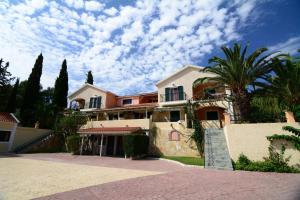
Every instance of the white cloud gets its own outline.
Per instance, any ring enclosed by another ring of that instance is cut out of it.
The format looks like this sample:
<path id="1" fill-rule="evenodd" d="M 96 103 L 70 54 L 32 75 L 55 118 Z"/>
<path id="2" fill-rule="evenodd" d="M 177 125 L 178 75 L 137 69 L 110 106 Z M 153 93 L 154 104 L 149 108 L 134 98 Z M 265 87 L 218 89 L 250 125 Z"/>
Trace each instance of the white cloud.
<path id="1" fill-rule="evenodd" d="M 110 7 L 112 8 L 106 9 L 105 8 L 104 13 L 108 14 L 106 15 L 115 16 L 116 15 L 118 11 L 115 7 Z"/>
<path id="2" fill-rule="evenodd" d="M 151 91 L 155 89 L 155 83 L 178 68 L 185 64 L 194 64 L 221 45 L 240 38 L 239 27 L 249 19 L 256 5 L 252 0 L 234 0 L 230 3 L 224 0 L 210 1 L 206 0 L 196 1 L 191 0 L 181 1 L 168 0 L 164 1 L 140 0 L 133 5 L 108 7 L 98 1 L 67 0 L 63 3 L 56 1 L 45 1 L 36 0 L 27 2 L 13 3 L 6 1 L 0 2 L 0 56 L 11 63 L 10 71 L 23 80 L 27 78 L 38 54 L 42 52 L 44 56 L 44 66 L 42 78 L 43 87 L 52 86 L 61 66 L 61 62 L 66 58 L 68 64 L 70 92 L 84 83 L 86 70 L 92 69 L 96 84 L 106 89 L 119 94 Z M 279 47 L 285 48 L 300 40 L 296 38 Z"/>
<path id="3" fill-rule="evenodd" d="M 272 51 L 281 51 L 285 53 L 290 53 L 288 54 L 295 55 L 297 52 L 298 54 L 298 49 L 300 49 L 300 36 L 296 37 L 292 37 L 287 40 L 287 41 L 279 43 L 269 47 L 269 50 Z"/>
<path id="4" fill-rule="evenodd" d="M 86 1 L 85 4 L 85 9 L 89 11 L 100 11 L 104 6 L 104 5 L 96 1 Z"/>

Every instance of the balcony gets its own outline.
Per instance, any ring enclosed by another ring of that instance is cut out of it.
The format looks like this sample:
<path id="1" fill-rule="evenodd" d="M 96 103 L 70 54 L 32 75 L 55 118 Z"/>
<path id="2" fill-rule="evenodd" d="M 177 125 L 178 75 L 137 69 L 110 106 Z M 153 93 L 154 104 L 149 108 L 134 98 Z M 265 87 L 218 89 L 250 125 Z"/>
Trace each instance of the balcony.
<path id="1" fill-rule="evenodd" d="M 179 105 L 185 103 L 186 103 L 187 97 L 186 93 L 182 92 L 171 92 L 173 93 L 164 94 L 160 94 L 160 105 L 162 106 Z"/>
<path id="2" fill-rule="evenodd" d="M 150 126 L 150 122 L 152 121 L 152 118 L 148 119 L 132 119 L 116 120 L 112 120 L 94 121 L 88 121 L 87 124 L 82 127 L 83 128 L 92 128 L 111 127 L 141 127 L 142 129 L 149 130 Z"/>

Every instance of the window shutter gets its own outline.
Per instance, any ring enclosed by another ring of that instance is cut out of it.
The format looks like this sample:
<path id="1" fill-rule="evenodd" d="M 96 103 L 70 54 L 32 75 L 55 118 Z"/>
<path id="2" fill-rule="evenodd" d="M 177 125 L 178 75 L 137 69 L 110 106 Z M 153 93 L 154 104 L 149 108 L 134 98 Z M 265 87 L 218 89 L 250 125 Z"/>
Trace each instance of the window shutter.
<path id="1" fill-rule="evenodd" d="M 90 100 L 89 104 L 89 108 L 92 108 L 93 104 L 93 97 L 91 97 Z"/>
<path id="2" fill-rule="evenodd" d="M 165 88 L 165 101 L 170 101 L 170 88 Z"/>
<path id="3" fill-rule="evenodd" d="M 93 100 L 93 108 L 97 108 L 97 97 L 94 97 Z"/>
<path id="4" fill-rule="evenodd" d="M 98 98 L 97 96 L 97 108 L 101 108 L 101 99 L 102 99 L 100 95 Z"/>
<path id="5" fill-rule="evenodd" d="M 184 100 L 184 95 L 183 86 L 178 86 L 179 100 Z"/>

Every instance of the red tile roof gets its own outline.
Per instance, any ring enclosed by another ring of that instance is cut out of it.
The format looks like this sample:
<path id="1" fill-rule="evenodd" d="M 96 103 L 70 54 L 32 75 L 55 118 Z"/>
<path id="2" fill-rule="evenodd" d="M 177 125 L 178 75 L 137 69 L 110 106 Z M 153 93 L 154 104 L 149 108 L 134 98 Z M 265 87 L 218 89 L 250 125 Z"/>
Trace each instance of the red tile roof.
<path id="1" fill-rule="evenodd" d="M 0 112 L 0 122 L 5 122 L 16 123 L 20 122 L 13 116 L 14 115 L 6 112 L 5 112 Z"/>
<path id="2" fill-rule="evenodd" d="M 78 132 L 78 133 L 83 134 L 125 134 L 134 133 L 140 130 L 142 130 L 141 127 L 103 127 L 101 128 L 94 128 L 80 129 Z"/>

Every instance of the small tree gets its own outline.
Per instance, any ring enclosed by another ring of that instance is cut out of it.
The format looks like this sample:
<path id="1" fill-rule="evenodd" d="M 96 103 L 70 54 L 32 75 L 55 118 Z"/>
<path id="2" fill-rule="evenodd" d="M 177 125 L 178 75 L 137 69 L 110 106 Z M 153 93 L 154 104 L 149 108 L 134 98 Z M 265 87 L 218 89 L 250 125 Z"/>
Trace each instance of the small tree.
<path id="1" fill-rule="evenodd" d="M 67 103 L 68 87 L 68 80 L 67 63 L 65 59 L 62 64 L 62 65 L 59 76 L 58 77 L 56 80 L 55 85 L 53 102 L 56 107 L 57 105 L 58 110 L 60 111 L 67 107 Z"/>
<path id="2" fill-rule="evenodd" d="M 41 86 L 40 85 L 40 78 L 42 74 L 43 61 L 43 57 L 41 53 L 37 58 L 31 73 L 26 84 L 25 93 L 24 92 L 23 103 L 20 112 L 21 121 L 24 126 L 33 126 L 37 119 L 35 112 L 38 105 L 37 106 L 39 99 Z"/>
<path id="3" fill-rule="evenodd" d="M 3 65 L 4 63 L 3 59 L 0 59 L 0 87 L 2 87 L 9 84 L 14 78 L 11 77 L 11 73 L 8 71 L 7 70 L 9 66 L 9 62 L 6 62 L 5 65 Z"/>
<path id="4" fill-rule="evenodd" d="M 93 76 L 91 71 L 88 71 L 87 75 L 85 76 L 87 76 L 86 83 L 93 85 Z"/>
<path id="5" fill-rule="evenodd" d="M 77 113 L 73 113 L 60 119 L 56 128 L 56 133 L 58 134 L 62 134 L 65 142 L 65 146 L 67 151 L 68 151 L 67 138 L 70 136 L 78 135 L 78 133 L 77 133 L 80 127 L 85 124 L 87 120 L 86 116 L 81 115 Z"/>
<path id="6" fill-rule="evenodd" d="M 6 112 L 15 113 L 16 111 L 16 98 L 17 92 L 19 85 L 19 79 L 17 79 L 17 80 L 10 95 L 9 100 L 6 107 Z"/>

